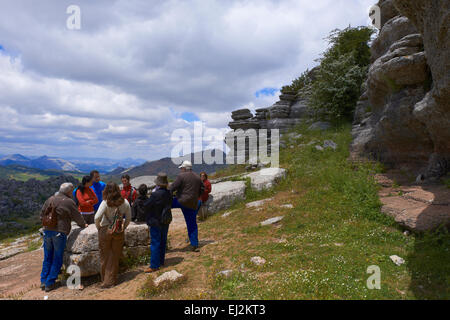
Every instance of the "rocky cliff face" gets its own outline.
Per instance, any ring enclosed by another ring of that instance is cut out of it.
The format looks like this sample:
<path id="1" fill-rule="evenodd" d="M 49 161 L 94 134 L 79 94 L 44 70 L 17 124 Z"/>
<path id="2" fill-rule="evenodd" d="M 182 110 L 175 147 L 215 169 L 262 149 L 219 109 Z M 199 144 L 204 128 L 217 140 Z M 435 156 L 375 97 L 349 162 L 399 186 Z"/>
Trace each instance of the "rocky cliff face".
<path id="1" fill-rule="evenodd" d="M 369 70 L 368 78 L 362 89 L 363 93 L 357 106 L 353 131 L 354 139 L 352 146 L 354 152 L 371 156 L 386 163 L 396 166 L 405 166 L 423 174 L 422 177 L 432 179 L 442 176 L 449 170 L 450 158 L 450 58 L 448 25 L 450 25 L 450 2 L 446 0 L 380 0 L 378 4 L 381 9 L 382 27 L 378 36 L 374 41 L 371 48 L 373 62 Z"/>

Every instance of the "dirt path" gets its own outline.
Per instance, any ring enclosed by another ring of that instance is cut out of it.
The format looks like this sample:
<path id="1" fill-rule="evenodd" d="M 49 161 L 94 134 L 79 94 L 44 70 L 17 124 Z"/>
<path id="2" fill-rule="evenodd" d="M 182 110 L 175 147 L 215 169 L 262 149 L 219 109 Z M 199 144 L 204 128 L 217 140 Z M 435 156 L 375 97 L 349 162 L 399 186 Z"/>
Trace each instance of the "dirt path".
<path id="1" fill-rule="evenodd" d="M 54 299 L 119 299 L 123 300 L 132 299 L 136 299 L 136 293 L 138 289 L 147 276 L 144 272 L 145 266 L 137 267 L 124 273 L 119 275 L 119 283 L 116 287 L 109 289 L 101 289 L 98 276 L 83 279 L 82 282 L 85 287 L 84 291 L 70 290 L 66 287 L 61 287 L 47 294 L 40 290 L 39 286 L 40 280 L 39 278 L 41 270 L 43 257 L 43 248 L 35 251 L 20 254 L 5 260 L 0 261 L 0 298 L 15 299 L 43 299 L 46 295 L 49 300 Z M 165 268 L 169 268 L 184 260 L 190 252 L 185 250 L 187 245 L 185 241 L 187 237 L 185 221 L 180 209 L 173 209 L 173 221 L 170 227 L 169 236 L 171 249 L 166 256 L 166 264 Z"/>

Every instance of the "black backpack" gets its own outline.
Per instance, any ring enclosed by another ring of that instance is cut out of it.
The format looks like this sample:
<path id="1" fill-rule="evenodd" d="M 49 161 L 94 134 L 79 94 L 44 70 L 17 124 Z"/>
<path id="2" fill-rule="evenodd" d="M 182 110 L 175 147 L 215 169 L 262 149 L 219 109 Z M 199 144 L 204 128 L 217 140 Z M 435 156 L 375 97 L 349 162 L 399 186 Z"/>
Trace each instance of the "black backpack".
<path id="1" fill-rule="evenodd" d="M 133 205 L 133 215 L 134 221 L 139 222 L 145 222 L 146 220 L 146 214 L 144 204 L 147 199 L 144 199 L 138 198 Z"/>
<path id="2" fill-rule="evenodd" d="M 165 207 L 164 208 L 161 215 L 161 224 L 165 225 L 169 225 L 172 221 L 172 218 L 171 205 Z"/>

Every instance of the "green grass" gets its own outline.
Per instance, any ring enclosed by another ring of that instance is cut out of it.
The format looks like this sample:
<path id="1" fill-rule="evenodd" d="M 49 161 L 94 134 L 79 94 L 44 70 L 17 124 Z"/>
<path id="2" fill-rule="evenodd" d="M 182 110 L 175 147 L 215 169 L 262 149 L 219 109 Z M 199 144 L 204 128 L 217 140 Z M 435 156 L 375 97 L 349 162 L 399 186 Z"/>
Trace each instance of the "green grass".
<path id="1" fill-rule="evenodd" d="M 226 260 L 213 262 L 211 276 L 212 298 L 226 299 L 450 299 L 450 237 L 444 230 L 433 234 L 405 236 L 391 218 L 381 213 L 377 187 L 373 175 L 383 170 L 381 165 L 368 163 L 354 164 L 348 161 L 348 146 L 351 140 L 349 125 L 322 132 L 307 132 L 304 127 L 297 130 L 303 134 L 301 143 L 305 144 L 312 140 L 332 139 L 340 147 L 335 151 L 329 149 L 322 152 L 315 149 L 314 145 L 281 151 L 280 165 L 288 170 L 287 177 L 272 190 L 259 193 L 248 191 L 247 201 L 265 198 L 269 196 L 282 197 L 277 204 L 269 204 L 262 213 L 249 213 L 241 202 L 229 210 L 236 209 L 236 213 L 224 220 L 219 213 L 202 225 L 201 234 L 213 234 L 220 230 L 222 238 L 228 241 L 226 247 L 216 249 Z M 366 284 L 368 278 L 367 267 L 377 265 L 381 270 L 381 290 L 369 290 Z M 285 215 L 280 226 L 260 227 L 258 221 L 278 215 Z M 267 262 L 262 268 L 250 264 L 250 258 L 256 255 L 266 258 Z M 407 260 L 404 265 L 396 266 L 388 257 L 395 254 Z M 228 278 L 214 276 L 219 270 L 231 269 L 236 271 Z M 278 205 L 287 202 L 294 204 L 295 208 L 290 210 L 280 209 Z"/>

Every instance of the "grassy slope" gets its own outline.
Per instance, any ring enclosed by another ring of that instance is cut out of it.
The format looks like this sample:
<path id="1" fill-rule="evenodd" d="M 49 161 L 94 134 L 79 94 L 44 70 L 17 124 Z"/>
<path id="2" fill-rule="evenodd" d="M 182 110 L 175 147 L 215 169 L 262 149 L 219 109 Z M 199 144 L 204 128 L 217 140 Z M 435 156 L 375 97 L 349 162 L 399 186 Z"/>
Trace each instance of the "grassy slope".
<path id="1" fill-rule="evenodd" d="M 260 211 L 245 208 L 245 203 L 236 204 L 231 210 L 236 210 L 228 218 L 222 218 L 220 213 L 199 224 L 199 235 L 201 239 L 218 242 L 203 247 L 200 254 L 194 254 L 173 267 L 187 276 L 187 281 L 176 288 L 152 297 L 156 298 L 193 299 L 404 299 L 450 298 L 450 242 L 448 234 L 426 235 L 422 237 L 406 236 L 396 227 L 391 219 L 381 214 L 376 185 L 372 175 L 381 169 L 369 164 L 351 164 L 348 160 L 348 146 L 351 140 L 349 125 L 339 129 L 322 132 L 307 132 L 303 127 L 297 130 L 305 135 L 295 143 L 295 148 L 281 151 L 281 166 L 288 169 L 287 178 L 272 190 L 259 193 L 248 191 L 246 202 L 274 195 L 275 199 Z M 381 268 L 381 290 L 369 290 L 365 284 L 369 276 L 366 271 L 372 264 Z M 338 144 L 338 150 L 317 151 L 313 146 L 297 147 L 312 140 L 322 141 L 330 138 Z M 259 227 L 259 221 L 284 214 L 281 224 L 276 226 Z M 258 267 L 249 262 L 252 256 L 260 256 L 268 260 L 264 266 Z M 407 260 L 404 265 L 396 266 L 388 257 L 395 254 Z M 216 273 L 231 268 L 234 272 L 230 278 L 217 277 Z M 170 241 L 183 243 L 184 234 L 179 234 Z M 292 209 L 279 208 L 283 203 L 291 203 L 296 207 Z"/>

